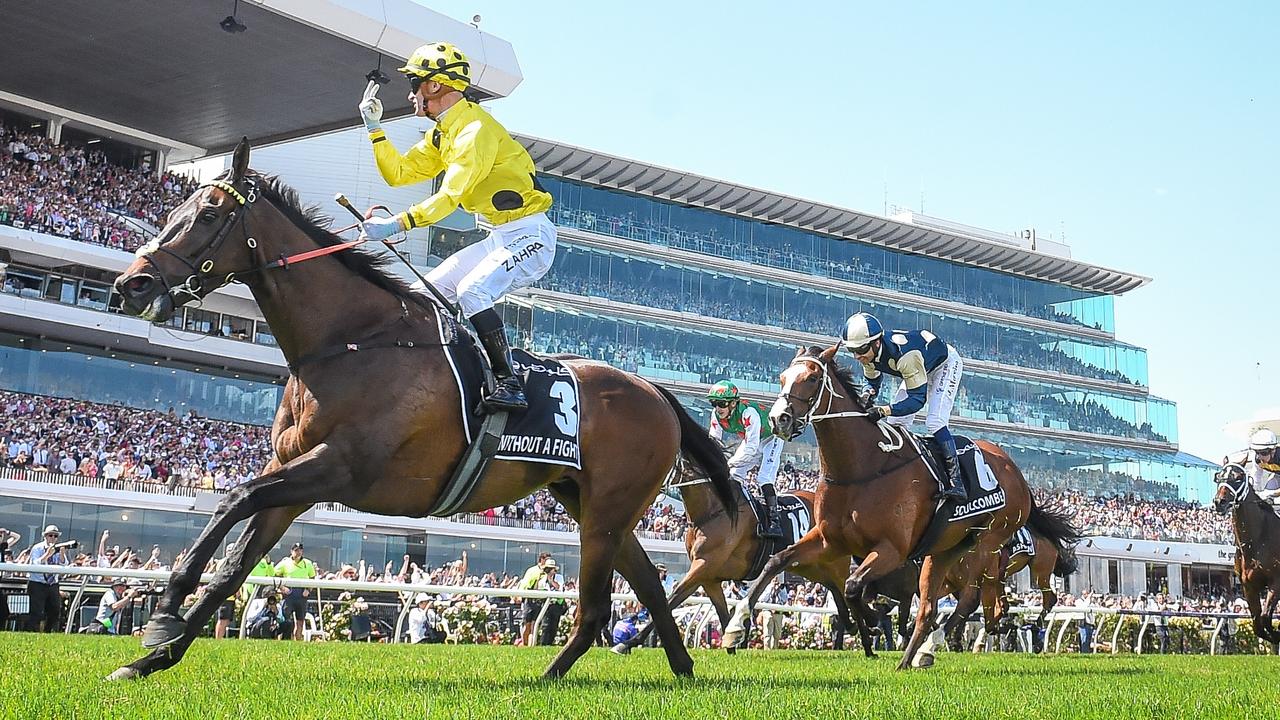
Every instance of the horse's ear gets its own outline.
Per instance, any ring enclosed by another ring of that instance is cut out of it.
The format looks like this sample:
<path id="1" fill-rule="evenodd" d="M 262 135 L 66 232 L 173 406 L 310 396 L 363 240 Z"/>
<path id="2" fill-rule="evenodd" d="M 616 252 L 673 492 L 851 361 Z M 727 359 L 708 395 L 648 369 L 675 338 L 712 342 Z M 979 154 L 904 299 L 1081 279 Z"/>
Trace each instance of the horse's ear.
<path id="1" fill-rule="evenodd" d="M 806 353 L 807 347 L 803 345 L 799 345 L 801 346 L 797 346 L 796 351 L 792 359 L 800 357 Z"/>
<path id="2" fill-rule="evenodd" d="M 822 352 L 819 357 L 825 362 L 829 362 L 834 359 L 840 347 L 840 343 L 838 342 Z"/>
<path id="3" fill-rule="evenodd" d="M 249 165 L 250 145 L 247 137 L 243 137 L 237 145 L 233 153 L 231 182 L 234 183 L 238 182 L 244 178 L 248 170 Z"/>

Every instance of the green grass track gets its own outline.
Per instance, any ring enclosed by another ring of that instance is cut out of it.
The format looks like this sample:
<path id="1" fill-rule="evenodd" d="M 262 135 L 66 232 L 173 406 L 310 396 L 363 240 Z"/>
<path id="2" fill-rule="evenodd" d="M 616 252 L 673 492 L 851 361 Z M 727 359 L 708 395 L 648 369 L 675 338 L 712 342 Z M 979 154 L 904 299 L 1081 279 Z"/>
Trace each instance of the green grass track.
<path id="1" fill-rule="evenodd" d="M 152 718 L 268 718 L 279 720 L 306 718 L 592 718 L 769 718 L 918 718 L 1004 720 L 1280 718 L 1280 661 L 1273 657 L 956 655 L 944 652 L 930 671 L 896 672 L 896 653 L 867 661 L 858 652 L 750 651 L 731 656 L 710 650 L 695 652 L 697 679 L 680 681 L 670 675 L 661 650 L 641 650 L 624 659 L 597 647 L 587 654 L 564 681 L 544 682 L 538 678 L 555 649 L 474 646 L 425 646 L 199 640 L 179 666 L 137 682 L 105 683 L 101 678 L 142 652 L 136 639 L 3 633 L 0 637 L 0 711 L 4 718 L 77 718 L 145 720 Z"/>

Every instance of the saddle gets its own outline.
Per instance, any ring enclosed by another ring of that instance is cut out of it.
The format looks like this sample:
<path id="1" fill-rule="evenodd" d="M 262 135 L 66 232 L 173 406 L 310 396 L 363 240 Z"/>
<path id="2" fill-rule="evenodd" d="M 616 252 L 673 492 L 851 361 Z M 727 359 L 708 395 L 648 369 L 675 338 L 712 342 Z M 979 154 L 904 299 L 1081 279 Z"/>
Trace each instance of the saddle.
<path id="1" fill-rule="evenodd" d="M 471 442 L 430 514 L 442 517 L 456 513 L 473 493 L 493 460 L 513 460 L 581 468 L 579 433 L 581 416 L 578 381 L 572 369 L 556 360 L 517 349 L 512 349 L 512 367 L 522 378 L 530 408 L 522 412 L 483 412 L 482 397 L 493 388 L 493 376 L 486 356 L 471 331 L 438 307 L 441 340 L 462 400 L 459 410 L 461 422 Z"/>
<path id="2" fill-rule="evenodd" d="M 799 497 L 789 494 L 779 494 L 777 498 L 780 523 L 783 531 L 781 538 L 768 538 L 763 535 L 763 531 L 767 525 L 767 508 L 763 500 L 753 497 L 745 487 L 740 486 L 756 519 L 756 536 L 760 541 L 758 550 L 745 580 L 751 580 L 758 577 L 768 559 L 781 550 L 795 543 L 812 528 L 812 519 L 807 508 Z"/>
<path id="3" fill-rule="evenodd" d="M 955 438 L 962 481 L 968 495 L 968 500 L 962 504 L 950 499 L 939 500 L 929 525 L 917 546 L 908 557 L 914 561 L 927 556 L 948 523 L 964 520 L 1002 508 L 1007 501 L 1005 492 L 986 463 L 981 451 L 971 439 L 957 434 Z M 946 474 L 944 457 L 941 448 L 933 437 L 907 434 L 917 447 L 939 488 L 943 488 L 943 478 Z"/>

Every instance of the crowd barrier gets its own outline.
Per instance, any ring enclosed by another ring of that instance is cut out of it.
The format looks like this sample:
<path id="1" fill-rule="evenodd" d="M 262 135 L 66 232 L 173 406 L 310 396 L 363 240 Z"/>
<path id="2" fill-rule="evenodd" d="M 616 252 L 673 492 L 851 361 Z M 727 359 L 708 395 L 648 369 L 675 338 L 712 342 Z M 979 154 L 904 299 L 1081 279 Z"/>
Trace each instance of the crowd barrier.
<path id="1" fill-rule="evenodd" d="M 555 599 L 576 600 L 577 592 L 488 587 L 289 578 L 262 578 L 246 584 L 267 587 L 308 588 L 316 591 L 315 601 L 323 625 L 323 601 L 320 591 L 396 593 L 399 598 L 393 642 L 399 642 L 414 597 L 418 592 L 441 597 L 464 596 L 521 599 Z M 1046 652 L 1049 648 L 1048 638 L 1053 638 L 1053 653 L 1061 653 L 1070 627 L 1087 620 L 1095 621 L 1100 616 L 1134 616 L 1142 619 L 1133 653 L 1142 654 L 1143 640 L 1162 622 L 1174 618 L 1195 618 L 1214 621 L 1212 628 L 1205 628 L 1211 635 L 1209 654 L 1216 655 L 1226 622 L 1249 618 L 1246 614 L 1181 611 L 1158 612 L 1091 606 L 1056 607 L 1047 615 L 1044 630 Z M 171 577 L 170 571 L 0 563 L 0 575 L 8 573 L 24 576 L 28 573 L 78 577 L 64 632 L 71 634 L 76 614 L 90 585 L 94 578 L 119 577 L 165 583 Z M 695 595 L 676 611 L 686 620 L 685 640 L 690 644 L 705 633 L 710 623 L 717 619 L 708 598 Z M 760 602 L 755 608 L 782 613 L 832 615 L 837 611 L 826 607 L 775 604 Z M 1120 635 L 1124 623 L 1117 621 L 1111 639 L 1110 654 L 1119 654 L 1121 650 Z M 1022 616 L 1039 615 L 1039 606 L 1010 607 L 1010 614 Z M 611 593 L 612 601 L 637 601 L 633 593 Z M 984 630 L 979 632 L 973 648 L 981 648 L 985 642 Z M 549 605 L 545 603 L 536 622 L 540 625 Z M 213 574 L 202 574 L 200 583 L 211 582 Z M 939 622 L 947 615 L 945 609 L 940 615 Z M 241 622 L 242 637 L 247 623 Z M 971 617 L 980 619 L 980 612 Z"/>

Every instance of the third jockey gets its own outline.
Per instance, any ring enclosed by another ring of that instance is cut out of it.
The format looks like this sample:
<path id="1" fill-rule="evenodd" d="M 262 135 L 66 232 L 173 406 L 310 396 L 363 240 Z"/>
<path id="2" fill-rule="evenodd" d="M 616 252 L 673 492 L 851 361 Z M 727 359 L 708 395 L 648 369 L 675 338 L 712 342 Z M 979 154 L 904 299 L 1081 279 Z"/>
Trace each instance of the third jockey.
<path id="1" fill-rule="evenodd" d="M 848 317 L 843 340 L 862 365 L 869 390 L 863 400 L 872 421 L 882 419 L 900 426 L 907 426 L 915 414 L 927 405 L 926 429 L 932 434 L 943 453 L 946 467 L 946 487 L 940 496 L 960 502 L 967 501 L 967 494 L 961 478 L 956 443 L 948 427 L 949 417 L 959 389 L 963 366 L 962 360 L 957 350 L 927 330 L 892 330 L 887 337 L 880 322 L 868 313 L 860 312 Z M 891 406 L 873 406 L 885 373 L 902 379 Z"/>
<path id="2" fill-rule="evenodd" d="M 728 462 L 732 476 L 745 485 L 749 471 L 758 466 L 757 481 L 766 503 L 767 513 L 767 526 L 762 533 L 763 537 L 780 538 L 782 534 L 776 492 L 774 485 L 784 441 L 772 433 L 767 410 L 760 403 L 740 398 L 737 386 L 728 381 L 720 381 L 711 388 L 706 397 L 714 409 L 710 427 L 710 436 L 718 441 L 722 440 L 725 431 L 736 434 L 742 441 Z"/>
<path id="3" fill-rule="evenodd" d="M 417 116 L 431 118 L 437 126 L 403 156 L 394 148 L 381 127 L 382 103 L 368 92 L 359 108 L 371 141 L 379 172 L 391 187 L 429 180 L 443 173 L 438 190 L 426 200 L 390 218 L 366 220 L 363 235 L 368 239 L 383 240 L 394 234 L 438 222 L 459 208 L 482 215 L 494 226 L 485 239 L 456 252 L 427 274 L 428 280 L 448 299 L 457 303 L 476 330 L 490 360 L 497 385 L 484 404 L 491 409 L 523 409 L 528 407 L 521 382 L 514 372 L 501 317 L 492 308 L 507 292 L 532 285 L 550 269 L 556 253 L 556 229 L 544 213 L 554 202 L 536 181 L 534 165 L 527 151 L 486 111 L 463 95 L 470 85 L 470 68 L 466 56 L 452 44 L 440 41 L 419 47 L 399 71 L 408 78 L 411 90 L 409 97 Z"/>

